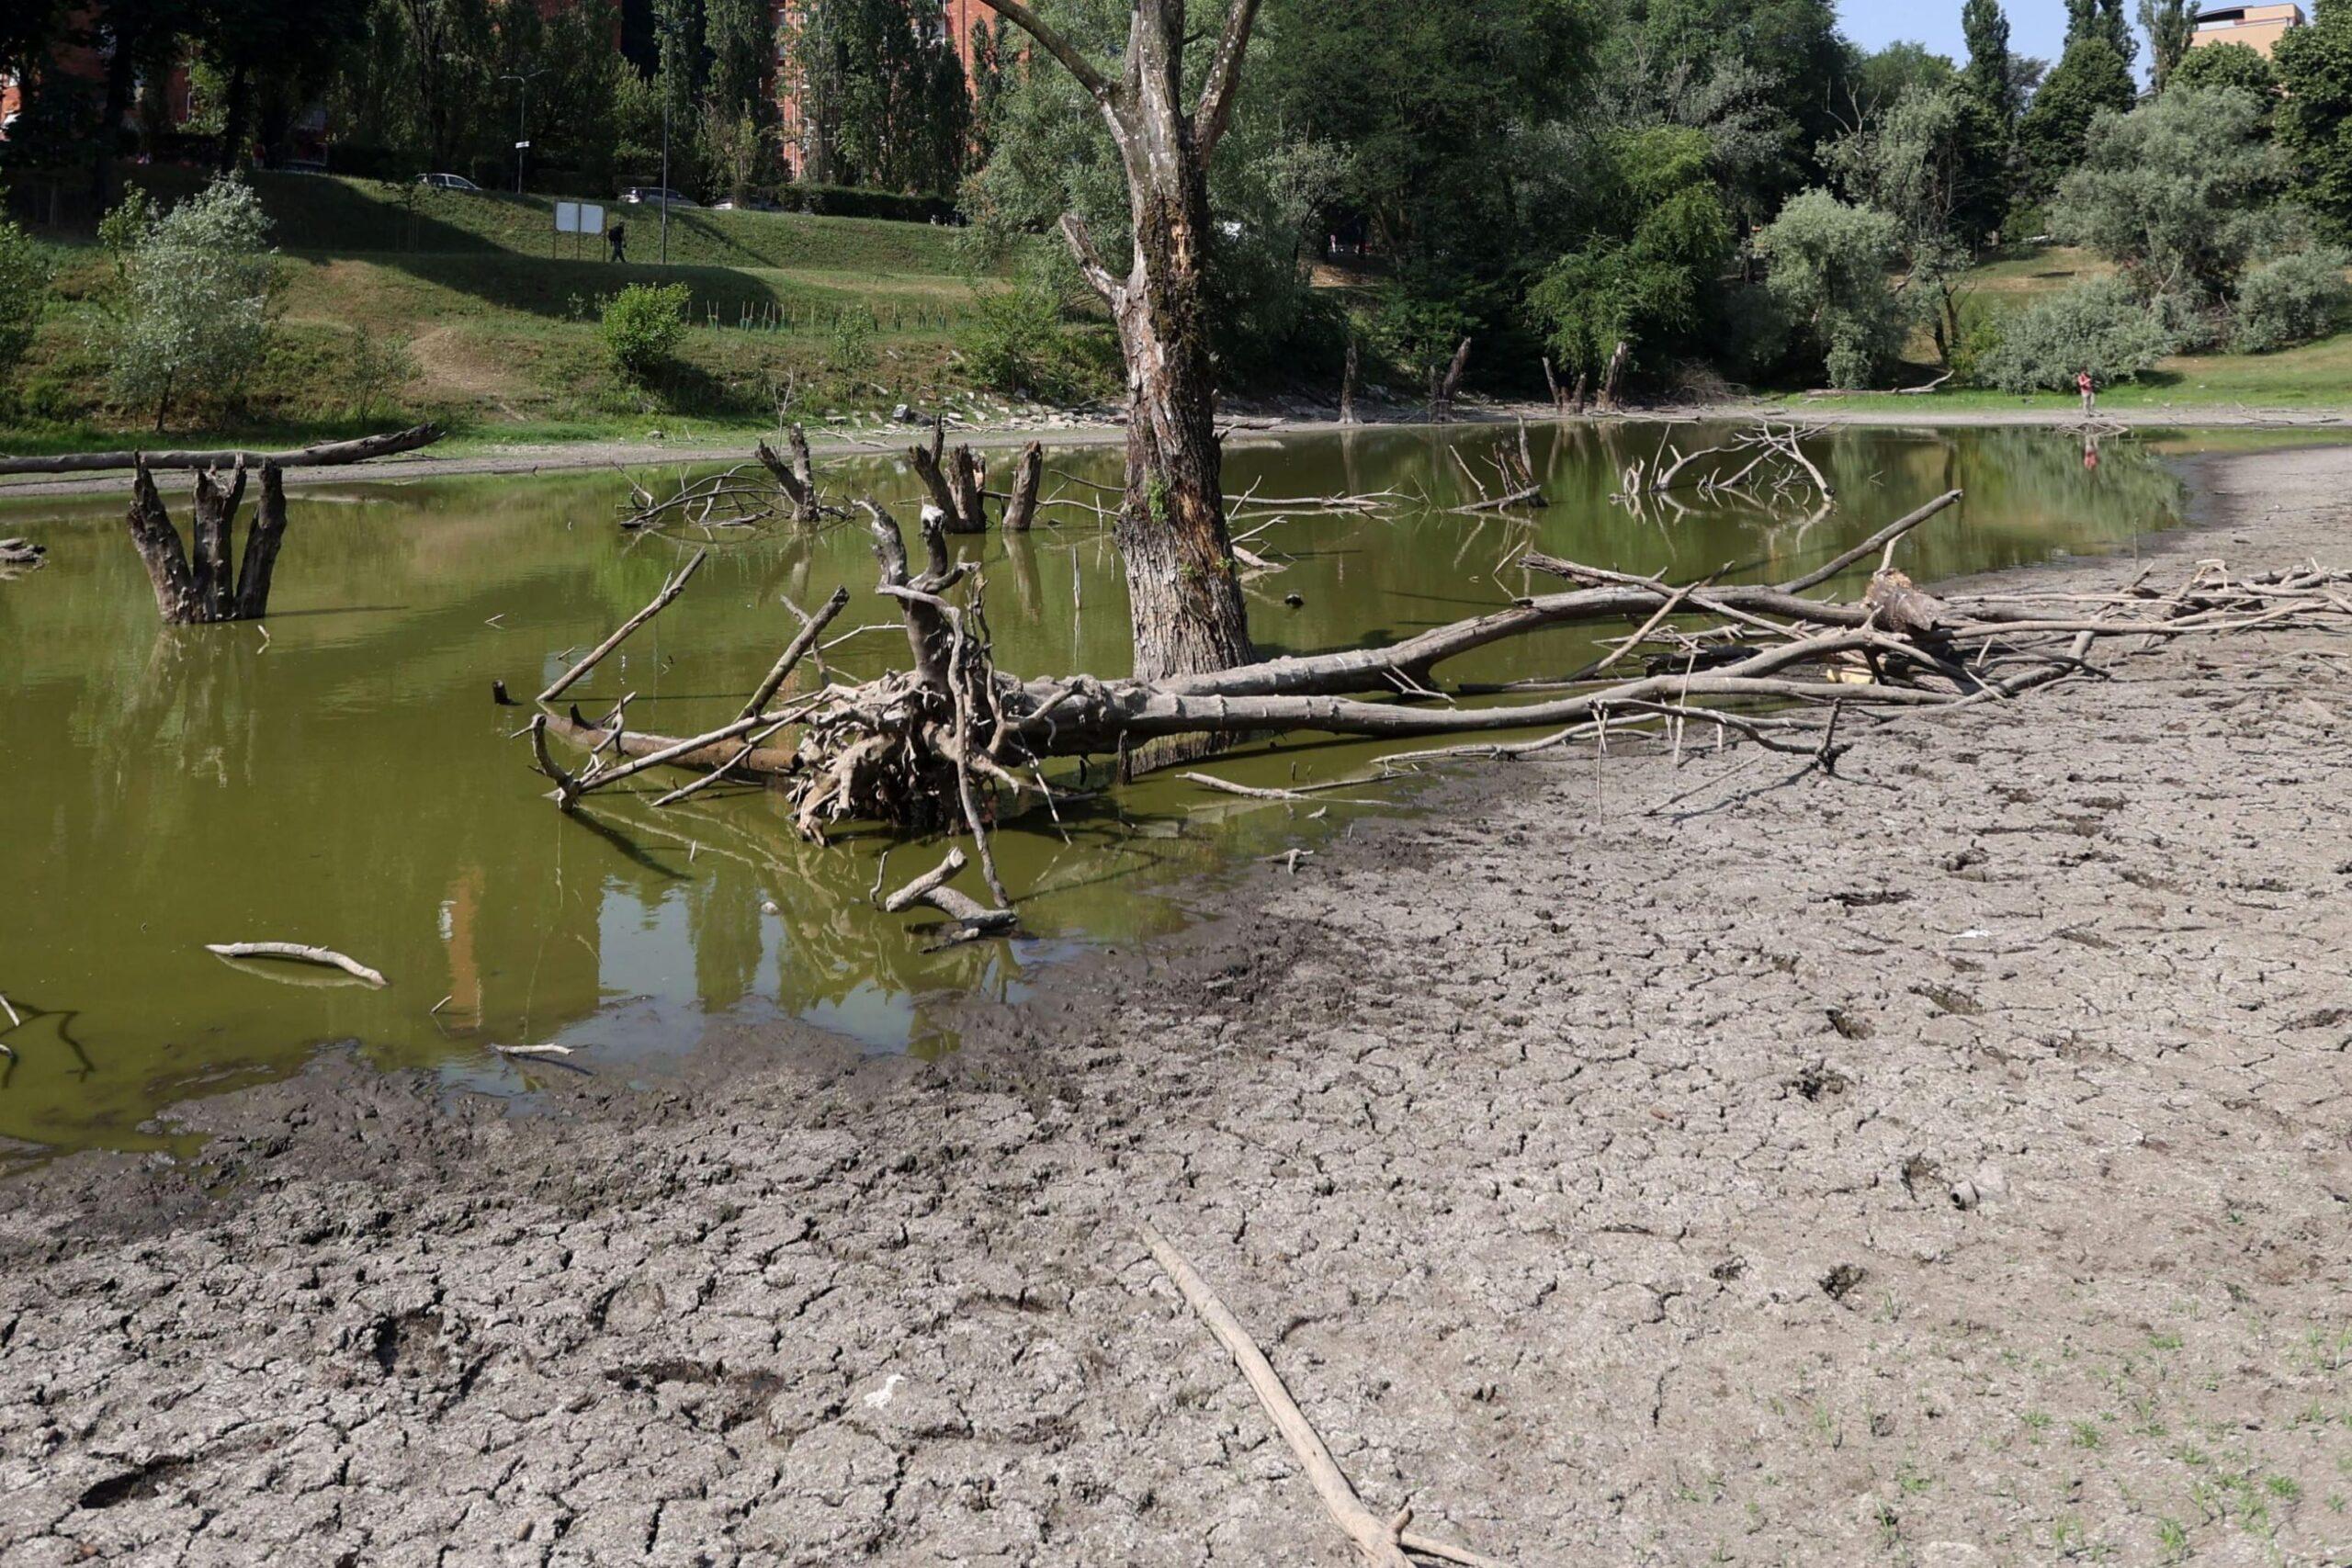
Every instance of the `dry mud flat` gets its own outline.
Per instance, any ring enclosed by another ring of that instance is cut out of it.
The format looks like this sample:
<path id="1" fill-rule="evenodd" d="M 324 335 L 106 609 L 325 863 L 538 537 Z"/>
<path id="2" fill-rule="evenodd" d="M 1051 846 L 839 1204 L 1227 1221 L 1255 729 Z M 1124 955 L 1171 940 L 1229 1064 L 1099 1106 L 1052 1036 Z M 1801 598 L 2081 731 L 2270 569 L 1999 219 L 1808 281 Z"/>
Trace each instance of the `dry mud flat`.
<path id="1" fill-rule="evenodd" d="M 203 1176 L 85 1157 L 11 1184 L 0 1229 L 0 1562 L 1342 1564 L 1352 1560 L 1232 1368 L 1149 1261 L 1128 1223 L 1154 1219 L 1251 1326 L 1370 1503 L 1511 1562 L 2341 1563 L 2352 1555 L 2352 657 L 2293 635 L 2172 645 L 2087 682 L 1877 733 L 1829 780 L 1786 783 L 1788 758 L 1556 758 L 1470 776 L 1425 817 L 1369 826 L 1285 875 L 1256 872 L 1192 939 L 1061 972 L 1025 1008 L 975 1014 L 956 1060 L 856 1062 L 816 1043 L 734 1041 L 657 1092 L 588 1086 L 562 1117 L 510 1118 L 332 1061 L 300 1081 L 191 1107 L 220 1136 Z M 2211 464 L 2216 527 L 2154 542 L 2167 572 L 2216 555 L 2251 570 L 2351 547 L 2352 448 Z M 2110 585 L 2111 560 L 2033 574 Z"/>

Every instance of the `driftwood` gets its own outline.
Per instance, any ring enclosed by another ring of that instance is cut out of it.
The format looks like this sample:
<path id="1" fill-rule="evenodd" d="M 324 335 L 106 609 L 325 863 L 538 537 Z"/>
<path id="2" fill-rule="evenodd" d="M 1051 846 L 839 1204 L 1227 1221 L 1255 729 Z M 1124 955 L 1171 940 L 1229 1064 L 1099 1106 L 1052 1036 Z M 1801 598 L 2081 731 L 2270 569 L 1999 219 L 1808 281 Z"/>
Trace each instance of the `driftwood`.
<path id="1" fill-rule="evenodd" d="M 951 454 L 944 451 L 944 420 L 934 420 L 928 444 L 910 445 L 906 454 L 930 495 L 930 508 L 939 513 L 945 532 L 956 536 L 984 533 L 987 526 L 984 481 L 986 466 L 968 445 L 959 444 Z"/>
<path id="2" fill-rule="evenodd" d="M 384 975 L 336 951 L 311 945 L 273 942 L 207 944 L 207 951 L 227 958 L 273 957 L 339 968 L 375 988 L 381 988 L 388 984 Z"/>
<path id="3" fill-rule="evenodd" d="M 667 579 L 654 599 L 623 624 L 540 694 L 537 700 L 542 704 L 550 703 L 587 675 L 597 664 L 636 631 L 673 603 L 707 558 L 707 551 L 697 550 L 679 570 Z"/>
<path id="4" fill-rule="evenodd" d="M 185 549 L 146 466 L 134 467 L 131 503 L 125 517 L 129 534 L 151 581 L 160 616 L 167 625 L 191 625 L 260 618 L 266 614 L 275 564 L 286 528 L 286 502 L 281 476 L 272 461 L 262 462 L 260 497 L 247 538 L 242 573 L 232 562 L 231 547 L 235 513 L 245 492 L 247 470 L 240 459 L 225 485 L 209 469 L 197 473 L 191 547 Z"/>
<path id="5" fill-rule="evenodd" d="M 420 448 L 438 441 L 445 432 L 429 422 L 406 430 L 274 453 L 240 449 L 210 451 L 110 451 L 38 457 L 0 458 L 0 475 L 51 475 L 144 468 L 148 470 L 226 470 L 241 465 L 254 469 L 270 464 L 281 468 L 350 465 Z"/>
<path id="6" fill-rule="evenodd" d="M 1408 1531 L 1413 1510 L 1407 1506 L 1385 1520 L 1366 1506 L 1272 1365 L 1240 1322 L 1204 1280 L 1188 1259 L 1148 1223 L 1138 1223 L 1139 1236 L 1184 1300 L 1233 1359 L 1281 1437 L 1301 1464 L 1323 1505 L 1368 1568 L 1410 1568 L 1408 1551 L 1476 1568 L 1502 1568 L 1499 1563 L 1462 1548 Z"/>
<path id="7" fill-rule="evenodd" d="M 998 933 L 1012 929 L 1019 919 L 1015 910 L 986 908 L 946 884 L 968 863 L 961 850 L 952 849 L 937 866 L 889 895 L 883 906 L 886 912 L 900 913 L 919 903 L 928 903 L 955 920 L 966 931 L 975 933 Z"/>

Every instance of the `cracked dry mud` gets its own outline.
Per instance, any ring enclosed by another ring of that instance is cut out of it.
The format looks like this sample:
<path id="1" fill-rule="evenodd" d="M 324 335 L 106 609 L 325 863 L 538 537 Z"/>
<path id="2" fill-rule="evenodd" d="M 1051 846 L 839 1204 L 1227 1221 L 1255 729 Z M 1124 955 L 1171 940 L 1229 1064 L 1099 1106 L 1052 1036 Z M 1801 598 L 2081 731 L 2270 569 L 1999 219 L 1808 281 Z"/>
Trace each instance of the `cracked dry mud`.
<path id="1" fill-rule="evenodd" d="M 1467 774 L 1421 817 L 1369 824 L 1288 875 L 1254 872 L 1189 939 L 1052 974 L 1028 1006 L 973 1014 L 953 1061 L 858 1061 L 815 1042 L 733 1041 L 657 1090 L 585 1087 L 560 1116 L 510 1117 L 331 1059 L 300 1080 L 189 1107 L 218 1136 L 207 1176 L 83 1156 L 13 1183 L 0 1229 L 0 1561 L 54 1562 L 1345 1564 L 1348 1551 L 1231 1367 L 1148 1260 L 1127 1222 L 1152 1216 L 1251 1326 L 1370 1504 L 1516 1562 L 2341 1563 L 2352 1540 L 2352 1299 L 2346 1295 L 2352 1011 L 2352 657 L 2301 636 L 2174 645 L 2019 703 L 1890 726 L 1848 757 L 1842 780 L 1781 784 L 1789 758 L 1557 758 Z M 2345 551 L 2352 448 L 2209 464 L 2214 527 L 2152 542 L 2167 572 L 2216 554 L 2250 569 Z M 2111 584 L 2107 560 L 2041 570 L 2033 581 Z M 1665 813 L 1646 809 L 1735 765 L 1741 770 Z"/>

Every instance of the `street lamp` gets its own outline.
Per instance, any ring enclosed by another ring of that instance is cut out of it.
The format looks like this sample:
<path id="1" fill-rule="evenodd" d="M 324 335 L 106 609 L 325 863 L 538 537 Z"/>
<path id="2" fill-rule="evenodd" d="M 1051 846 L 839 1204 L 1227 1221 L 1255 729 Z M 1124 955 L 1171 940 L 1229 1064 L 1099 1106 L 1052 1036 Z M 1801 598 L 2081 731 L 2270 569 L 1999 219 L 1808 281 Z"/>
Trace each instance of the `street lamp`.
<path id="1" fill-rule="evenodd" d="M 660 63 L 660 85 L 662 97 L 663 118 L 660 203 L 660 264 L 666 266 L 670 203 L 671 160 L 671 126 L 674 83 L 671 68 L 682 61 L 684 47 L 682 28 L 677 17 L 666 9 L 657 9 L 654 18 L 662 34 L 664 46 Z"/>
<path id="2" fill-rule="evenodd" d="M 518 130 L 515 149 L 516 170 L 514 189 L 518 196 L 523 195 L 525 154 L 529 147 L 527 129 L 527 93 L 530 81 L 539 75 L 547 73 L 548 68 L 536 68 L 526 73 L 504 73 L 496 78 L 502 82 L 512 81 L 518 84 Z"/>

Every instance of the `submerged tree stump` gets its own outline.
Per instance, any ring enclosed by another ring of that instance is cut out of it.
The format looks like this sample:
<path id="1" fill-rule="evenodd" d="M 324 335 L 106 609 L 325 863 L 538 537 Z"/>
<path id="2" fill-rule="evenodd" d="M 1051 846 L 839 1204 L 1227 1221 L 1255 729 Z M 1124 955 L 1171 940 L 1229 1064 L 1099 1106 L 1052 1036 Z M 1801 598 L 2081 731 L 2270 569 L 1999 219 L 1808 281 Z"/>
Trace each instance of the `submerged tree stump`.
<path id="1" fill-rule="evenodd" d="M 242 567 L 233 558 L 232 546 L 235 514 L 245 491 L 248 470 L 243 455 L 238 455 L 224 486 L 215 468 L 197 471 L 191 547 L 185 548 L 144 461 L 135 463 L 132 501 L 125 522 L 154 590 L 159 615 L 166 625 L 191 625 L 264 617 L 266 613 L 276 558 L 282 544 L 287 521 L 282 473 L 275 459 L 262 458 L 260 495 L 247 536 Z"/>

